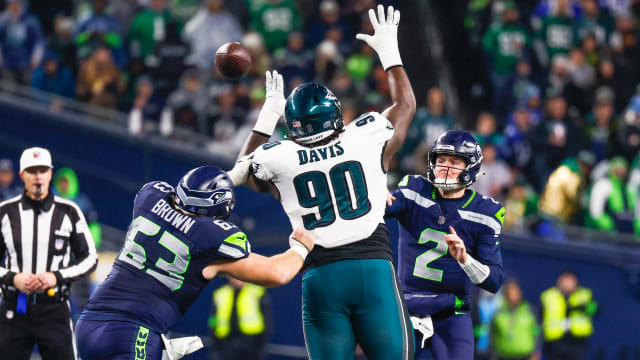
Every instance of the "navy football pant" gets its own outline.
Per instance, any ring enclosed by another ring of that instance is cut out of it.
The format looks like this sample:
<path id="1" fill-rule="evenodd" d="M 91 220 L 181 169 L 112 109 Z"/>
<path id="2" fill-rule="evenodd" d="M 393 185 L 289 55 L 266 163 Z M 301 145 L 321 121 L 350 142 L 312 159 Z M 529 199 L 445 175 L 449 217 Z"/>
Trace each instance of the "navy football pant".
<path id="1" fill-rule="evenodd" d="M 474 343 L 473 330 L 471 316 L 467 313 L 463 314 L 458 314 L 440 318 L 432 318 L 434 327 L 434 335 L 426 342 L 425 349 L 421 348 L 422 335 L 416 330 L 416 354 L 415 359 L 420 359 L 421 355 L 428 353 L 430 348 L 434 360 L 472 360 L 474 353 Z"/>
<path id="2" fill-rule="evenodd" d="M 412 359 L 414 347 L 411 323 L 396 278 L 392 263 L 387 260 L 377 259 L 357 259 L 340 261 L 308 270 L 303 277 L 303 320 L 305 340 L 311 360 L 353 360 L 357 342 L 370 360 L 397 360 Z"/>
<path id="3" fill-rule="evenodd" d="M 163 348 L 162 341 L 160 335 L 142 326 L 131 323 L 119 321 L 99 321 L 80 319 L 76 325 L 76 333 L 79 356 L 83 360 L 161 360 Z"/>

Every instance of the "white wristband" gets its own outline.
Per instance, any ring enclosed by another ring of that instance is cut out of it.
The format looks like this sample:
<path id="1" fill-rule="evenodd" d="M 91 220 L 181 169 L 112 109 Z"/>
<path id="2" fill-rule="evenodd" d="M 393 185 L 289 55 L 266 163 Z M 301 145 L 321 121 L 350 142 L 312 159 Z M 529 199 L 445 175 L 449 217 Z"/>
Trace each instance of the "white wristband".
<path id="1" fill-rule="evenodd" d="M 462 269 L 467 275 L 473 284 L 479 284 L 483 282 L 489 276 L 490 272 L 490 268 L 486 265 L 481 263 L 468 254 L 467 255 L 467 261 L 464 263 L 459 263 Z"/>
<path id="2" fill-rule="evenodd" d="M 309 251 L 306 246 L 299 241 L 295 239 L 292 237 L 290 237 L 289 240 L 290 249 L 297 253 L 301 256 L 304 261 L 309 253 Z"/>
<path id="3" fill-rule="evenodd" d="M 396 47 L 395 49 L 388 49 L 382 50 L 378 55 L 382 66 L 385 72 L 392 67 L 397 66 L 401 66 L 403 65 L 399 51 Z"/>
<path id="4" fill-rule="evenodd" d="M 261 133 L 270 137 L 273 133 L 280 117 L 280 114 L 266 106 L 261 109 L 258 118 L 253 128 L 254 131 Z"/>

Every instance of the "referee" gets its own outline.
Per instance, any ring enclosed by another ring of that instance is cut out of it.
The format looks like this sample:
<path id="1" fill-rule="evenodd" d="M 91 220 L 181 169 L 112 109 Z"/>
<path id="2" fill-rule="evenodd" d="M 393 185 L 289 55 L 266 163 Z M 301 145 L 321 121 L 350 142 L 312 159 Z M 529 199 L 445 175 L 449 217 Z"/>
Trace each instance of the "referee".
<path id="1" fill-rule="evenodd" d="M 75 203 L 55 196 L 49 188 L 52 175 L 52 162 L 50 152 L 43 148 L 34 147 L 24 150 L 20 159 L 20 176 L 25 185 L 23 193 L 0 204 L 0 284 L 4 293 L 0 308 L 0 359 L 28 360 L 36 343 L 43 359 L 77 359 L 68 299 L 70 283 L 92 272 L 98 263 L 94 243 L 82 213 Z"/>

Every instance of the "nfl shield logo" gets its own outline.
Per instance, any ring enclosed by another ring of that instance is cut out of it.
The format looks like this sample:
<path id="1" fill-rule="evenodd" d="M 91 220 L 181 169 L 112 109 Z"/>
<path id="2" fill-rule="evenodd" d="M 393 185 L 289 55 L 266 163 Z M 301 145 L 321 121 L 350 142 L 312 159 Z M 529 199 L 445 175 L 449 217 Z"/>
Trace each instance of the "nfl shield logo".
<path id="1" fill-rule="evenodd" d="M 446 219 L 444 216 L 439 216 L 437 221 L 439 225 L 443 225 L 445 223 Z"/>
<path id="2" fill-rule="evenodd" d="M 293 120 L 292 125 L 294 128 L 298 128 L 302 126 L 301 125 L 300 121 L 294 121 Z"/>
<path id="3" fill-rule="evenodd" d="M 57 238 L 54 245 L 56 250 L 61 250 L 63 248 L 64 244 L 64 240 L 59 238 Z"/>

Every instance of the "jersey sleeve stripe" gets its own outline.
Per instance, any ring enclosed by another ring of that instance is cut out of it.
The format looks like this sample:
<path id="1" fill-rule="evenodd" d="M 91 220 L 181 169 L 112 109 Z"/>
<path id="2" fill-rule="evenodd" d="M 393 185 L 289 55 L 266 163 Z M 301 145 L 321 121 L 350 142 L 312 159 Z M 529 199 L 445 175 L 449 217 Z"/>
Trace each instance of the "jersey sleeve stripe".
<path id="1" fill-rule="evenodd" d="M 404 197 L 408 200 L 414 201 L 417 205 L 422 207 L 426 209 L 436 204 L 435 203 L 435 202 L 422 196 L 416 192 L 412 190 L 408 189 L 404 188 L 406 189 L 400 189 L 400 190 Z"/>
<path id="2" fill-rule="evenodd" d="M 246 256 L 246 253 L 245 253 L 238 249 L 234 247 L 222 243 L 218 249 L 218 253 L 219 252 L 232 258 L 237 259 L 242 258 Z"/>
<path id="3" fill-rule="evenodd" d="M 487 226 L 493 230 L 495 235 L 500 235 L 501 231 L 501 226 L 499 222 L 493 218 L 489 216 L 479 213 L 471 211 L 462 210 L 458 210 L 459 215 L 465 220 L 481 224 Z"/>

